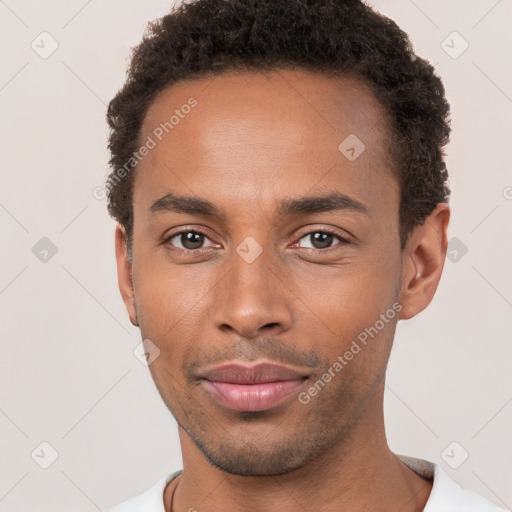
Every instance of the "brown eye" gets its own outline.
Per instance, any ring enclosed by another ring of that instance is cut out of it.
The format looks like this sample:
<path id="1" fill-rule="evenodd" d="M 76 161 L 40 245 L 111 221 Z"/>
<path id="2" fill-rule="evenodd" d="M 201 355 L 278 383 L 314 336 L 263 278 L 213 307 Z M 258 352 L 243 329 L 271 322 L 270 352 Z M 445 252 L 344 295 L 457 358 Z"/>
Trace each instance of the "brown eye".
<path id="1" fill-rule="evenodd" d="M 205 234 L 195 231 L 189 230 L 173 234 L 172 236 L 167 239 L 167 242 L 170 243 L 179 249 L 186 250 L 192 250 L 204 248 L 203 245 L 205 240 L 209 240 Z M 214 244 L 210 245 L 214 247 Z"/>
<path id="2" fill-rule="evenodd" d="M 299 242 L 299 246 L 308 248 L 317 249 L 328 249 L 334 245 L 338 245 L 343 242 L 348 243 L 348 242 L 338 235 L 330 232 L 324 231 L 317 231 L 309 233 L 301 238 Z M 301 241 L 309 239 L 311 245 L 307 246 L 301 245 Z M 337 240 L 339 242 L 332 243 Z"/>

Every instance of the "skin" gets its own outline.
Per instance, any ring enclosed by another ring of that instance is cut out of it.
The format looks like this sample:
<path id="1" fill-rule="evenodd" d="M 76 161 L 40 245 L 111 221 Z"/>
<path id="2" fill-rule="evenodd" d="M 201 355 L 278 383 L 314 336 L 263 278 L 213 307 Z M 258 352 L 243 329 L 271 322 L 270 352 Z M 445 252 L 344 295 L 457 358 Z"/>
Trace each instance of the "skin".
<path id="1" fill-rule="evenodd" d="M 162 91 L 150 106 L 141 133 L 141 141 L 193 96 L 199 104 L 138 164 L 134 192 L 133 265 L 126 258 L 124 228 L 118 224 L 116 231 L 116 253 L 120 290 L 132 323 L 161 350 L 149 369 L 164 402 L 178 422 L 184 472 L 164 490 L 166 511 L 202 511 L 351 511 L 398 510 L 406 512 L 423 510 L 433 485 L 405 467 L 388 448 L 384 429 L 383 408 L 385 372 L 398 319 L 412 318 L 432 301 L 443 269 L 447 244 L 448 206 L 441 203 L 411 235 L 402 254 L 400 248 L 398 215 L 400 192 L 386 148 L 387 114 L 368 87 L 356 78 L 339 79 L 299 70 L 283 69 L 267 73 L 229 72 L 211 79 L 182 81 Z M 402 310 L 306 405 L 295 398 L 271 410 L 251 413 L 228 410 L 213 400 L 193 372 L 228 361 L 277 362 L 309 373 L 301 391 L 308 390 L 351 345 L 352 341 L 397 302 Z M 277 213 L 281 201 L 338 192 L 364 205 L 366 212 L 345 209 L 284 216 Z M 171 211 L 150 212 L 150 206 L 167 193 L 206 199 L 224 213 L 221 217 Z M 355 134 L 367 147 L 355 161 L 349 161 L 337 147 L 350 134 Z M 264 251 L 250 264 L 235 249 L 250 235 Z M 177 231 L 199 231 L 206 235 L 193 247 Z M 323 246 L 311 235 L 328 230 L 335 235 Z"/>

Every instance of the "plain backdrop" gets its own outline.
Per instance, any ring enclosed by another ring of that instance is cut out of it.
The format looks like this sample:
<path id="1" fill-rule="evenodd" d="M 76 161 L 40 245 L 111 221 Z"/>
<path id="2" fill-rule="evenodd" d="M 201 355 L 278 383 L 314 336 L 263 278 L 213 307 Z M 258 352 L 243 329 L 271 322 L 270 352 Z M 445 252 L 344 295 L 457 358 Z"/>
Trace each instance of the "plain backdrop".
<path id="1" fill-rule="evenodd" d="M 135 495 L 182 465 L 175 421 L 161 400 L 147 369 L 132 353 L 140 341 L 139 331 L 130 324 L 118 291 L 113 244 L 114 223 L 106 213 L 106 201 L 94 198 L 93 189 L 102 185 L 108 172 L 106 105 L 122 84 L 131 46 L 137 45 L 147 22 L 170 11 L 170 1 L 0 0 L 0 228 L 0 308 L 1 322 L 0 395 L 0 510 L 8 512 L 45 511 L 93 512 Z M 426 311 L 399 326 L 389 367 L 385 402 L 386 428 L 393 451 L 434 461 L 465 487 L 476 490 L 502 506 L 512 507 L 511 467 L 512 381 L 510 376 L 511 346 L 512 178 L 510 168 L 512 93 L 511 43 L 512 7 L 511 0 L 448 1 L 404 0 L 370 2 L 409 33 L 416 52 L 432 62 L 443 79 L 452 108 L 452 138 L 446 153 L 452 188 L 449 260 L 434 301 Z"/>

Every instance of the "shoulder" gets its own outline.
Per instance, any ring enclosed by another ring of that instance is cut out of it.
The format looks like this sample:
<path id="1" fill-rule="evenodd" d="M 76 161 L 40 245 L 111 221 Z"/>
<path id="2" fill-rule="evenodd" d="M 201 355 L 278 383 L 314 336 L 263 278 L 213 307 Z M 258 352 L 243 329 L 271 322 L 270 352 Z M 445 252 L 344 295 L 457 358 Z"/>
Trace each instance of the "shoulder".
<path id="1" fill-rule="evenodd" d="M 456 482 L 438 465 L 428 461 L 402 455 L 397 455 L 409 468 L 424 477 L 433 480 L 433 485 L 432 490 L 423 512 L 506 512 L 506 510 L 500 507 L 476 492 L 468 490 L 463 488 Z"/>
<path id="2" fill-rule="evenodd" d="M 131 498 L 105 510 L 104 512 L 164 512 L 163 496 L 164 490 L 167 484 L 181 473 L 181 469 L 162 478 L 151 487 L 145 491 Z"/>
<path id="3" fill-rule="evenodd" d="M 435 464 L 434 483 L 431 495 L 423 512 L 458 512 L 462 510 L 465 512 L 505 512 L 505 509 L 500 507 L 476 492 L 469 490 L 463 488 L 446 474 L 447 473 Z"/>

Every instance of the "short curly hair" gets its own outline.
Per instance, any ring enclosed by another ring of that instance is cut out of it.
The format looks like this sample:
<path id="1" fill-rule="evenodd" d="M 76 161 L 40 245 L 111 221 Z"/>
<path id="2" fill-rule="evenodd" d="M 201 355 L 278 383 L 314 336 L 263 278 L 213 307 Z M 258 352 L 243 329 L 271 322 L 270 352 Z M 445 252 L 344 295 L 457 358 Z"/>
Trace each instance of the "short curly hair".
<path id="1" fill-rule="evenodd" d="M 438 203 L 447 203 L 450 194 L 447 171 L 442 148 L 449 140 L 449 106 L 442 83 L 429 62 L 415 55 L 407 35 L 393 21 L 377 12 L 361 0 L 197 0 L 175 6 L 170 13 L 148 24 L 141 43 L 132 49 L 131 60 L 124 85 L 109 103 L 107 117 L 110 130 L 108 145 L 111 155 L 109 162 L 111 171 L 106 184 L 109 214 L 125 228 L 127 251 L 131 262 L 133 227 L 133 201 L 134 171 L 137 163 L 133 156 L 140 146 L 140 131 L 148 108 L 159 92 L 179 81 L 218 75 L 228 71 L 268 71 L 273 69 L 292 68 L 338 75 L 354 75 L 370 85 L 376 97 L 388 113 L 392 133 L 388 134 L 388 151 L 392 158 L 400 191 L 399 230 L 402 251 L 411 230 L 422 224 Z"/>

